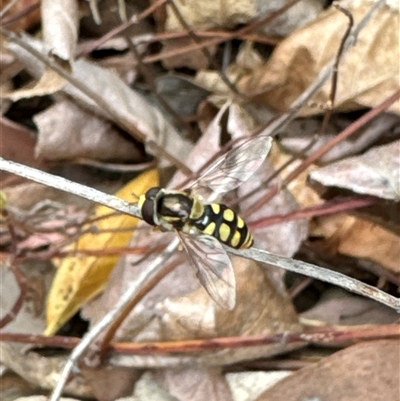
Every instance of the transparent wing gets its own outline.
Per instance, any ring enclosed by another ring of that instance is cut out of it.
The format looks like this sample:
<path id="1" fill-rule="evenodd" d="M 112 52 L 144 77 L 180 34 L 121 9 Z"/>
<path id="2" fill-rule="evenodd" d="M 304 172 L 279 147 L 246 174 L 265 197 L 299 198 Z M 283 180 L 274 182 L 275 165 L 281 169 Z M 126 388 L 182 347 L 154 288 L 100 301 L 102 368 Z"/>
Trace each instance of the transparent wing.
<path id="1" fill-rule="evenodd" d="M 192 265 L 195 269 L 197 277 L 210 296 L 220 307 L 231 310 L 234 308 L 236 301 L 236 285 L 234 271 L 230 259 L 219 241 L 213 237 L 205 235 L 198 235 L 194 237 L 188 236 L 181 232 L 177 232 L 188 257 Z"/>
<path id="2" fill-rule="evenodd" d="M 233 149 L 213 163 L 190 187 L 194 189 L 207 187 L 218 193 L 222 193 L 227 192 L 235 188 L 248 179 L 262 164 L 270 151 L 272 143 L 272 138 L 268 136 L 258 136 L 247 141 L 239 147 Z"/>

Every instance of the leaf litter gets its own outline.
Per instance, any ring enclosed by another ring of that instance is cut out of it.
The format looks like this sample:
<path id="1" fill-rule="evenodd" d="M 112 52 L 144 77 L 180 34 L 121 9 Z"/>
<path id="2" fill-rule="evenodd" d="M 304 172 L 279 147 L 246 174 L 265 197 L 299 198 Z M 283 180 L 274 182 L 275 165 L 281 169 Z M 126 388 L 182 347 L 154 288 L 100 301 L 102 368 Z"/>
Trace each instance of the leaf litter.
<path id="1" fill-rule="evenodd" d="M 224 154 L 227 142 L 269 130 L 261 125 L 289 107 L 316 79 L 327 63 L 335 57 L 347 24 L 345 16 L 332 7 L 322 12 L 320 4 L 299 2 L 286 12 L 275 12 L 280 5 L 260 10 L 255 3 L 237 3 L 226 9 L 193 4 L 160 6 L 153 22 L 138 18 L 138 34 L 129 35 L 140 49 L 134 54 L 131 44 L 121 47 L 122 35 L 117 43 L 102 37 L 120 24 L 105 18 L 103 6 L 98 7 L 104 23 L 96 28 L 96 35 L 108 46 L 75 60 L 75 50 L 88 40 L 90 18 L 81 19 L 81 38 L 77 32 L 76 2 L 71 1 L 64 13 L 55 12 L 57 1 L 42 14 L 43 41 L 24 35 L 17 39 L 7 35 L 7 52 L 12 51 L 1 78 L 9 83 L 2 95 L 6 119 L 22 125 L 21 115 L 28 115 L 24 98 L 34 104 L 38 96 L 51 98 L 52 104 L 33 108 L 30 130 L 37 132 L 36 143 L 26 136 L 17 141 L 29 151 L 19 152 L 15 141 L 6 138 L 8 147 L 2 156 L 31 164 L 112 192 L 132 177 L 116 181 L 106 172 L 74 167 L 67 162 L 82 159 L 142 164 L 151 157 L 157 159 L 162 185 L 185 188 L 187 177 L 178 171 L 174 176 L 165 167 L 181 161 L 186 175 L 197 172 L 217 154 Z M 398 375 L 397 342 L 385 338 L 384 325 L 396 324 L 396 317 L 388 308 L 367 299 L 331 292 L 330 286 L 306 281 L 287 292 L 292 276 L 241 258 L 232 258 L 237 284 L 237 306 L 232 312 L 217 307 L 194 277 L 185 255 L 180 251 L 165 264 L 173 269 L 139 300 L 113 336 L 113 342 L 164 344 L 169 341 L 181 344 L 180 353 L 153 354 L 151 346 L 146 354 L 112 352 L 103 367 L 86 366 L 64 388 L 78 399 L 89 396 L 99 399 L 161 399 L 260 400 L 331 396 L 335 399 L 394 399 Z M 398 67 L 398 9 L 388 4 L 372 12 L 372 2 L 345 3 L 357 23 L 370 12 L 366 26 L 339 65 L 338 88 L 329 130 L 320 133 L 320 115 L 331 98 L 328 84 L 299 111 L 303 117 L 279 129 L 280 135 L 271 158 L 249 181 L 223 199 L 240 212 L 253 229 L 257 247 L 281 255 L 325 263 L 339 270 L 344 257 L 351 269 L 346 273 L 395 295 L 398 287 L 398 220 L 389 218 L 399 202 L 398 101 L 350 140 L 346 139 L 288 184 L 287 177 L 300 166 L 302 158 L 333 140 L 365 107 L 375 108 L 397 89 Z M 173 235 L 152 231 L 141 222 L 133 232 L 90 234 L 86 244 L 107 254 L 110 242 L 135 251 L 114 256 L 65 256 L 53 285 L 60 298 L 48 297 L 49 308 L 64 302 L 62 315 L 52 317 L 46 334 L 53 334 L 80 308 L 92 327 L 113 307 L 131 284 L 172 239 Z M 44 304 L 53 270 L 44 274 L 45 286 L 28 279 L 28 297 L 18 298 L 26 290 L 7 269 L 6 258 L 12 256 L 13 265 L 38 274 L 42 257 L 48 260 L 55 245 L 70 230 L 59 226 L 61 221 L 74 221 L 82 227 L 81 214 L 68 207 L 69 219 L 54 213 L 41 226 L 56 232 L 43 234 L 28 231 L 39 221 L 25 213 L 25 220 L 13 220 L 15 201 L 32 207 L 41 197 L 63 198 L 26 185 L 11 186 L 6 178 L 7 196 L 4 212 L 8 226 L 18 223 L 16 234 L 6 231 L 8 239 L 2 245 L 4 271 L 1 296 L 7 332 L 39 334 L 44 330 Z M 356 337 L 364 324 L 381 331 L 381 341 L 353 345 L 332 341 L 330 345 L 346 349 L 319 353 L 320 360 L 305 368 L 283 372 L 281 380 L 269 390 L 267 382 L 274 372 L 246 368 L 257 360 L 275 359 L 278 353 L 301 359 L 306 356 L 306 343 L 293 341 L 236 348 L 218 347 L 187 351 L 188 340 L 249 338 L 253 335 L 301 334 L 316 325 L 327 330 L 338 330 L 344 325 Z M 49 390 L 59 383 L 59 374 L 66 359 L 65 353 L 50 358 L 33 347 L 45 347 L 39 335 L 24 355 L 22 346 L 2 342 L 2 363 L 35 386 Z M 378 201 L 372 214 L 346 213 L 293 219 L 304 208 L 322 209 L 334 190 L 337 200 L 372 194 Z M 143 83 L 152 89 L 152 79 L 172 85 L 171 108 L 160 106 L 160 93 L 145 94 Z M 133 202 L 144 190 L 137 182 L 127 189 L 127 199 Z M 127 216 L 121 216 L 115 229 L 134 228 Z M 180 71 L 180 84 L 165 69 L 192 67 Z M 148 60 L 159 56 L 163 64 L 155 71 Z M 197 42 L 181 21 L 181 17 L 204 43 Z M 268 225 L 268 217 L 278 216 L 283 223 Z M 63 250 L 69 252 L 86 251 L 75 244 Z M 79 269 L 70 269 L 67 261 L 78 260 Z M 28 49 L 31 45 L 42 55 L 40 61 Z M 309 303 L 308 311 L 298 315 L 299 306 Z M 268 21 L 262 26 L 253 25 L 254 18 Z M 107 10 L 112 17 L 124 14 L 119 10 Z M 295 161 L 285 170 L 280 169 L 294 156 Z M 311 300 L 317 288 L 322 301 Z M 31 74 L 18 85 L 21 72 Z M 40 397 L 32 388 L 30 401 Z M 33 145 L 40 161 L 32 159 Z M 71 279 L 78 290 L 69 292 Z M 210 56 L 224 66 L 217 69 Z M 89 302 L 104 286 L 106 291 Z M 168 35 L 178 34 L 181 39 L 168 39 Z M 97 265 L 90 276 L 84 271 Z M 305 150 L 314 136 L 314 147 Z M 146 144 L 146 155 L 137 142 Z M 67 73 L 61 77 L 57 72 L 61 68 Z M 363 389 L 352 395 L 351 388 Z M 235 32 L 237 23 L 245 26 Z M 241 44 L 232 48 L 233 39 Z M 156 185 L 152 179 L 145 186 Z M 150 45 L 158 41 L 159 49 Z M 63 276 L 63 272 L 80 274 Z"/>

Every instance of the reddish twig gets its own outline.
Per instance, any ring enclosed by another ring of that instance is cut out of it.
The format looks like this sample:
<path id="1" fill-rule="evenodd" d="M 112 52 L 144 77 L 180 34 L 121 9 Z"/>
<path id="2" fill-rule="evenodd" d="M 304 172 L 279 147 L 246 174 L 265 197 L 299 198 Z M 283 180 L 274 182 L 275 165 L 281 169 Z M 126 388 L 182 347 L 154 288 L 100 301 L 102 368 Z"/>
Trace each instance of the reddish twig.
<path id="1" fill-rule="evenodd" d="M 391 338 L 400 340 L 400 324 L 388 324 L 379 326 L 373 325 L 368 327 L 362 326 L 356 326 L 350 329 L 338 329 L 330 327 L 318 328 L 296 333 L 263 334 L 259 335 L 224 337 L 206 339 L 157 342 L 129 343 L 123 342 L 111 344 L 107 351 L 118 353 L 138 355 L 145 354 L 149 355 L 178 353 L 182 354 L 213 350 L 231 349 L 264 345 L 269 344 L 285 344 L 298 343 L 322 345 L 344 345 L 356 342 Z M 1 332 L 0 341 L 36 344 L 36 346 L 51 346 L 72 349 L 80 342 L 80 338 L 58 336 L 48 337 L 41 335 L 35 335 Z"/>

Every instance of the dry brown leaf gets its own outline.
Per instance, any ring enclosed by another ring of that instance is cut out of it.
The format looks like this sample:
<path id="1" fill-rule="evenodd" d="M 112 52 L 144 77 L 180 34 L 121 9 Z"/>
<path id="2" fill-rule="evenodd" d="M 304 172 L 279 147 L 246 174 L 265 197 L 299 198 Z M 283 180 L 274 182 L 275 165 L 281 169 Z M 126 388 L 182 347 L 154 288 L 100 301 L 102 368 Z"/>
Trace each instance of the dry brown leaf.
<path id="1" fill-rule="evenodd" d="M 126 139 L 108 122 L 84 110 L 71 101 L 64 100 L 50 107 L 43 112 L 35 115 L 34 120 L 39 129 L 38 140 L 36 147 L 36 156 L 49 160 L 63 160 L 83 158 L 99 160 L 126 161 L 141 161 L 142 157 L 142 152 L 134 142 Z"/>
<path id="2" fill-rule="evenodd" d="M 370 221 L 360 218 L 344 214 L 321 217 L 316 220 L 317 226 L 312 229 L 310 234 L 317 236 L 322 235 L 325 239 L 325 245 L 328 250 L 354 257 L 369 259 L 396 273 L 400 273 L 400 268 L 399 264 L 400 256 L 400 237 L 388 230 Z"/>
<path id="3" fill-rule="evenodd" d="M 37 388 L 30 385 L 25 381 L 14 373 L 9 372 L 1 374 L 0 387 L 0 393 L 2 397 L 2 401 L 15 401 L 21 397 L 26 397 L 37 393 Z"/>
<path id="4" fill-rule="evenodd" d="M 119 256 L 105 256 L 101 257 L 95 256 L 72 256 L 62 260 L 59 267 L 48 296 L 47 307 L 47 322 L 46 335 L 54 334 L 64 323 L 78 311 L 83 304 L 97 295 L 102 291 L 110 274 L 118 260 Z M 114 215 L 107 218 L 99 220 L 96 225 L 100 231 L 100 234 L 85 234 L 74 244 L 68 247 L 72 250 L 104 250 L 108 248 L 125 247 L 133 234 L 129 231 L 113 232 L 101 232 L 101 230 L 120 229 L 128 227 L 135 227 L 138 223 L 139 219 L 126 215 Z M 132 192 L 144 193 L 149 188 L 158 185 L 158 175 L 155 169 L 142 174 L 122 188 L 116 195 L 125 200 L 132 200 Z M 96 210 L 95 217 L 108 215 L 112 210 L 104 206 L 99 206 Z"/>
<path id="5" fill-rule="evenodd" d="M 186 37 L 183 38 L 176 38 L 163 41 L 163 52 L 174 53 L 175 50 L 178 54 L 177 55 L 168 57 L 163 59 L 163 64 L 166 69 L 172 69 L 182 67 L 190 68 L 197 71 L 209 67 L 209 58 L 205 54 L 204 49 L 188 51 L 183 53 L 179 51 L 183 48 L 193 46 L 193 39 Z M 216 46 L 207 46 L 208 52 L 213 58 L 216 51 Z"/>
<path id="6" fill-rule="evenodd" d="M 43 37 L 45 45 L 50 49 L 52 54 L 66 61 L 72 62 L 75 57 L 75 53 L 78 36 L 79 19 L 78 4 L 77 0 L 41 0 L 42 25 Z"/>
<path id="7" fill-rule="evenodd" d="M 34 134 L 24 127 L 2 116 L 0 118 L 0 153 L 1 157 L 33 167 L 38 168 L 45 168 L 45 163 L 38 161 L 34 156 L 34 149 L 35 145 Z M 4 170 L 1 174 L 1 180 L 2 180 L 9 175 Z"/>
<path id="8" fill-rule="evenodd" d="M 134 369 L 109 365 L 105 365 L 97 368 L 91 368 L 84 365 L 80 370 L 85 380 L 91 387 L 95 398 L 102 401 L 115 401 L 121 397 L 130 396 L 132 393 L 136 383 L 142 372 Z"/>
<path id="9" fill-rule="evenodd" d="M 387 145 L 373 148 L 361 156 L 357 156 L 345 159 L 312 172 L 309 178 L 326 186 L 332 186 L 352 190 L 353 192 L 375 196 L 385 199 L 398 201 L 400 198 L 400 141 L 396 141 Z"/>
<path id="10" fill-rule="evenodd" d="M 372 341 L 350 347 L 334 354 L 311 366 L 301 369 L 290 376 L 284 379 L 258 397 L 255 401 L 274 401 L 278 400 L 293 401 L 305 400 L 354 401 L 378 401 L 399 400 L 400 376 L 399 372 L 400 360 L 400 342 L 393 340 Z"/>
<path id="11" fill-rule="evenodd" d="M 278 46 L 272 56 L 264 66 L 243 79 L 239 86 L 244 93 L 252 94 L 265 105 L 279 111 L 286 111 L 292 103 L 315 79 L 324 66 L 335 57 L 341 40 L 348 24 L 348 19 L 334 7 L 320 15 L 316 21 L 296 31 Z M 399 21 L 399 11 L 384 5 L 374 16 L 368 24 L 367 29 L 362 30 L 354 47 L 347 52 L 339 67 L 339 76 L 335 108 L 346 111 L 364 107 L 373 107 L 381 103 L 398 89 L 400 52 L 398 31 Z M 340 4 L 349 10 L 357 23 L 372 7 L 372 2 L 348 2 Z M 313 100 L 318 104 L 325 105 L 329 98 L 330 82 Z M 306 107 L 301 110 L 303 115 L 320 113 L 320 110 L 312 107 Z M 390 111 L 400 114 L 400 102 L 398 101 L 390 107 Z"/>

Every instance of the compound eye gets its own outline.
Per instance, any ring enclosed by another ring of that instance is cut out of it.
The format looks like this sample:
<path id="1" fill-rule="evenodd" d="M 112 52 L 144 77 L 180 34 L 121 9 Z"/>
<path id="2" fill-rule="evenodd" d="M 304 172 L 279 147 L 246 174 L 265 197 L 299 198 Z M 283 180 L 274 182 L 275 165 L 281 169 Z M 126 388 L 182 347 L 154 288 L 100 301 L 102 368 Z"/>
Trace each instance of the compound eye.
<path id="1" fill-rule="evenodd" d="M 152 200 L 150 199 L 155 199 L 156 195 L 160 192 L 161 188 L 162 187 L 153 187 L 148 190 L 145 195 L 146 199 Z"/>
<path id="2" fill-rule="evenodd" d="M 154 200 L 150 199 L 151 200 L 146 200 L 143 204 L 141 210 L 142 216 L 144 221 L 151 225 L 156 225 L 154 221 Z M 146 196 L 147 198 L 147 194 L 146 192 Z"/>

